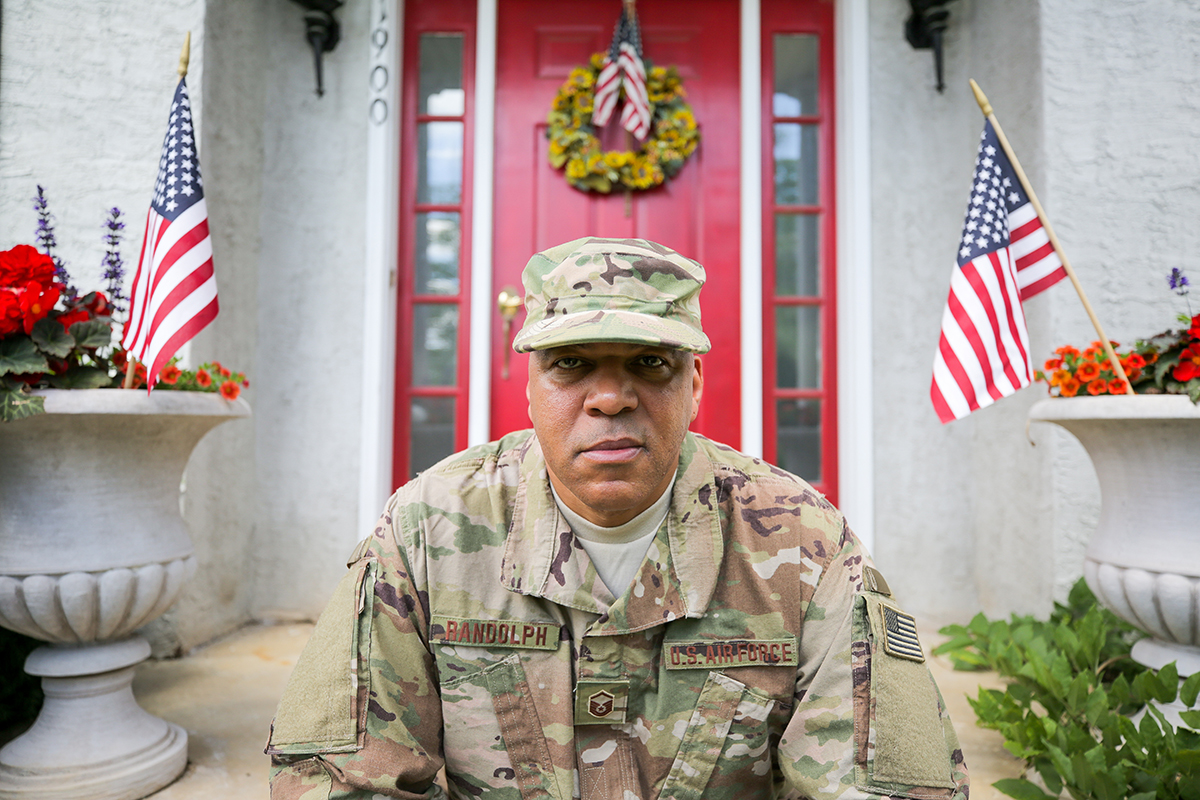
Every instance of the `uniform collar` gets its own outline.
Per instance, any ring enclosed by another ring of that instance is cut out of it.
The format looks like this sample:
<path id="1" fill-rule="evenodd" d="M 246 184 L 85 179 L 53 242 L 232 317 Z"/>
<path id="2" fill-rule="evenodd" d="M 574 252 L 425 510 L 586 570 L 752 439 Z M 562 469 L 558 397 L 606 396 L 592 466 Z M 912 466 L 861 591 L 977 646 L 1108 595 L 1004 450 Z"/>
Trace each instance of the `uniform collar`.
<path id="1" fill-rule="evenodd" d="M 596 635 L 615 634 L 645 629 L 681 617 L 702 617 L 714 592 L 724 549 L 712 465 L 691 432 L 685 435 L 670 511 L 649 549 L 633 585 L 618 599 L 613 598 L 558 510 L 551 494 L 543 452 L 535 436 L 521 459 L 520 477 L 499 580 L 511 591 L 600 615 L 591 632 Z"/>

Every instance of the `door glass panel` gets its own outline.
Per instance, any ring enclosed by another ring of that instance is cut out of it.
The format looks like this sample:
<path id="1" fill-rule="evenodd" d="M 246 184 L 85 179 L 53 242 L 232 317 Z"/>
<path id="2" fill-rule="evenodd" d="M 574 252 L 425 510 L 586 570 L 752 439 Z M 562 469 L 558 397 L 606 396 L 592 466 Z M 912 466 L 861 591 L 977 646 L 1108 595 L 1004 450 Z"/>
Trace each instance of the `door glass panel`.
<path id="1" fill-rule="evenodd" d="M 457 204 L 461 201 L 463 164 L 463 136 L 464 127 L 462 122 L 428 122 L 417 125 L 417 149 L 418 171 L 417 202 L 423 204 Z"/>
<path id="2" fill-rule="evenodd" d="M 459 292 L 460 225 L 460 215 L 456 212 L 417 213 L 416 220 L 415 255 L 416 275 L 415 293 L 419 294 L 454 295 Z"/>
<path id="3" fill-rule="evenodd" d="M 410 468 L 413 474 L 429 467 L 454 452 L 455 432 L 455 413 L 456 399 L 452 397 L 413 397 L 411 405 L 411 415 L 412 431 L 410 451 Z"/>
<path id="4" fill-rule="evenodd" d="M 777 387 L 782 388 L 820 388 L 820 308 L 812 306 L 777 306 L 776 311 L 776 335 Z"/>
<path id="5" fill-rule="evenodd" d="M 425 34 L 420 37 L 419 97 L 419 113 L 442 116 L 461 116 L 465 110 L 465 96 L 462 79 L 463 71 L 463 38 L 461 34 Z"/>
<path id="6" fill-rule="evenodd" d="M 455 386 L 457 346 L 458 308 L 456 304 L 415 304 L 413 316 L 413 366 L 412 385 L 417 386 Z"/>
<path id="7" fill-rule="evenodd" d="M 816 35 L 777 34 L 773 37 L 774 45 L 774 77 L 773 114 L 778 117 L 794 117 L 817 114 L 818 60 L 818 45 Z"/>
<path id="8" fill-rule="evenodd" d="M 781 123 L 774 125 L 775 191 L 775 203 L 783 205 L 816 205 L 818 201 L 818 154 L 817 150 L 818 126 L 814 124 Z"/>
<path id="9" fill-rule="evenodd" d="M 811 482 L 821 482 L 821 401 L 809 399 L 781 399 L 776 402 L 777 418 L 777 461 L 779 466 Z"/>
<path id="10" fill-rule="evenodd" d="M 815 296 L 819 294 L 818 246 L 819 216 L 812 214 L 775 214 L 776 281 L 775 292 L 777 296 Z"/>

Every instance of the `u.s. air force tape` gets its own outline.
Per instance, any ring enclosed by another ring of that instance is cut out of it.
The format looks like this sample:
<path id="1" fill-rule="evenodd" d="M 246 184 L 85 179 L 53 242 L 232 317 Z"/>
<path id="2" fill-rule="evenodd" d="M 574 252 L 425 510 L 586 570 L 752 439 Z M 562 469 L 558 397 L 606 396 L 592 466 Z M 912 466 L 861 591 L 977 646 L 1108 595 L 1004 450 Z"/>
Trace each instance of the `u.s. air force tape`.
<path id="1" fill-rule="evenodd" d="M 560 627 L 554 622 L 534 622 L 519 620 L 495 620 L 456 618 L 437 615 L 432 618 L 430 637 L 432 642 L 445 644 L 484 647 L 503 647 L 521 649 L 556 650 L 559 643 Z"/>
<path id="2" fill-rule="evenodd" d="M 745 666 L 798 666 L 797 640 L 793 637 L 778 639 L 701 640 L 697 641 L 664 641 L 663 661 L 668 670 L 699 669 Z"/>
<path id="3" fill-rule="evenodd" d="M 892 656 L 920 662 L 925 660 L 917 634 L 916 626 L 914 617 L 884 604 L 882 608 L 884 620 L 884 646 L 885 652 Z"/>

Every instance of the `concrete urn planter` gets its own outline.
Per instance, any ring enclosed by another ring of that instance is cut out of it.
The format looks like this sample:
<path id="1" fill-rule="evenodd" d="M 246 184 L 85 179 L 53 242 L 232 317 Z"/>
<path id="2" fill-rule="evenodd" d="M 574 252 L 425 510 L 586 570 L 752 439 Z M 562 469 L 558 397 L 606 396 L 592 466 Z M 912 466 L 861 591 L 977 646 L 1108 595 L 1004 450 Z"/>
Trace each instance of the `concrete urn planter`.
<path id="1" fill-rule="evenodd" d="M 1200 672 L 1200 466 L 1200 409 L 1183 395 L 1136 395 L 1049 399 L 1035 404 L 1029 413 L 1032 421 L 1054 422 L 1069 431 L 1082 443 L 1093 463 L 1101 489 L 1100 521 L 1086 552 L 1084 569 L 1087 583 L 1102 604 L 1151 636 L 1136 643 L 1132 655 L 1139 662 L 1154 669 L 1176 660 L 1181 676 Z"/>
<path id="2" fill-rule="evenodd" d="M 193 549 L 179 506 L 179 484 L 190 454 L 202 437 L 217 424 L 250 414 L 245 400 L 229 402 L 212 393 L 99 390 L 44 390 L 46 414 L 0 425 L 0 625 L 49 643 L 30 654 L 25 671 L 41 678 L 47 700 L 32 728 L 0 750 L 0 798 L 102 798 L 122 800 L 144 797 L 175 779 L 187 765 L 187 735 L 183 729 L 148 714 L 136 704 L 130 687 L 135 665 L 149 656 L 151 647 L 133 631 L 162 614 L 175 601 L 194 568 Z"/>

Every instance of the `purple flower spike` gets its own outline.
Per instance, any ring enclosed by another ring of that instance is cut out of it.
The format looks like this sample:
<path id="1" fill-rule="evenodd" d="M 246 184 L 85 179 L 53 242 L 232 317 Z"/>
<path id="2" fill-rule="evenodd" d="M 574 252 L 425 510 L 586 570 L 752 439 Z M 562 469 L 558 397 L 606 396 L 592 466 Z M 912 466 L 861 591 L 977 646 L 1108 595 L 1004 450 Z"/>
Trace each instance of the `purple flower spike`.
<path id="1" fill-rule="evenodd" d="M 103 278 L 106 282 L 108 298 L 115 311 L 122 312 L 126 309 L 124 303 L 128 298 L 123 292 L 124 266 L 119 247 L 125 225 L 121 220 L 123 212 L 116 206 L 109 210 L 105 225 L 106 232 L 104 236 L 106 251 L 102 264 L 104 268 Z"/>
<path id="2" fill-rule="evenodd" d="M 65 294 L 69 300 L 74 300 L 78 295 L 77 290 L 71 285 L 70 278 L 64 261 L 53 253 L 57 243 L 53 227 L 54 217 L 48 210 L 48 203 L 42 186 L 37 185 L 37 193 L 33 200 L 33 206 L 38 218 L 38 224 L 36 238 L 46 255 L 50 256 L 55 266 L 56 276 L 57 281 L 65 286 Z"/>
<path id="3" fill-rule="evenodd" d="M 1179 268 L 1173 268 L 1168 277 L 1169 287 L 1180 296 L 1186 296 L 1189 292 L 1188 288 L 1190 284 L 1189 280 Z"/>

